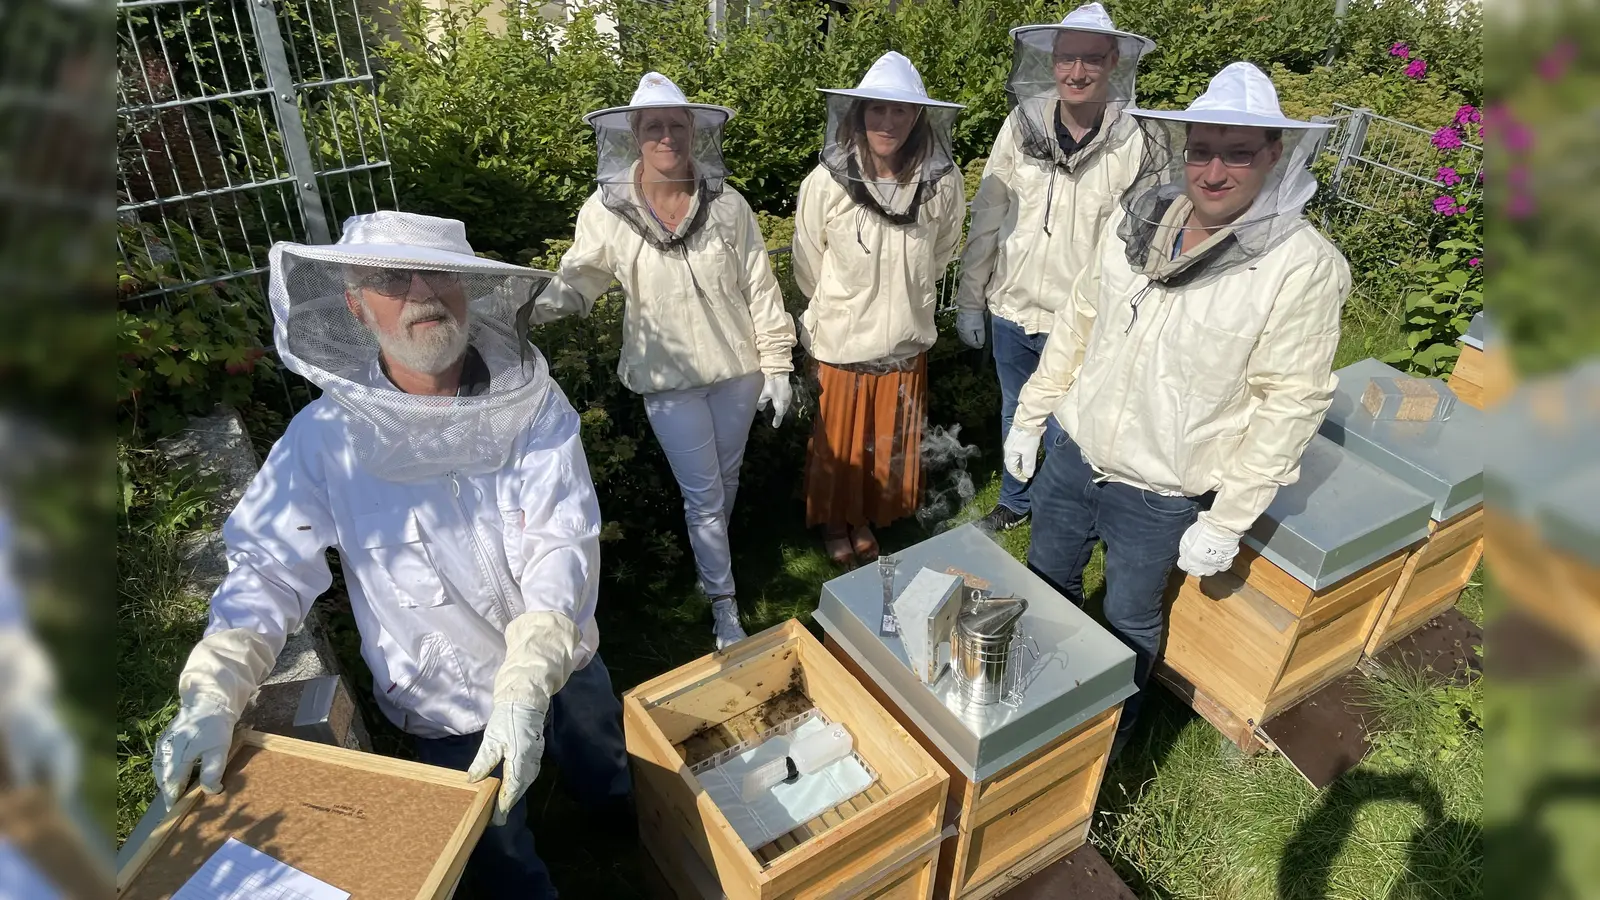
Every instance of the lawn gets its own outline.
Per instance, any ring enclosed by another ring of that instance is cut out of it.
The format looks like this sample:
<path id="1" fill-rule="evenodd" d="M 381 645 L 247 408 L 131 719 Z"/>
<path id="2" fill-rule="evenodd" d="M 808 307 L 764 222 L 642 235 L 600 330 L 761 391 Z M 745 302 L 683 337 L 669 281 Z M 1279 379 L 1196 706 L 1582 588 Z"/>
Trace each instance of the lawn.
<path id="1" fill-rule="evenodd" d="M 1154 898 L 1254 898 L 1380 900 L 1469 897 L 1481 893 L 1482 686 L 1441 687 L 1422 673 L 1400 673 L 1383 681 L 1368 681 L 1382 726 L 1367 761 L 1326 791 L 1316 792 L 1280 757 L 1243 758 L 1207 724 L 1157 686 L 1132 744 L 1108 771 L 1091 838 L 1139 895 Z M 204 507 L 205 487 L 163 470 L 147 457 L 133 456 L 136 496 L 119 535 L 119 648 L 118 839 L 133 828 L 154 788 L 149 772 L 149 746 L 173 712 L 176 674 L 204 623 L 205 599 L 183 596 L 178 543 Z M 735 572 L 751 632 L 793 617 L 809 624 L 823 583 L 838 573 L 802 523 L 798 502 L 745 498 L 735 516 Z M 708 604 L 694 593 L 688 565 L 650 588 L 605 581 L 600 614 L 603 652 L 619 691 L 712 650 Z M 579 817 L 547 771 L 531 791 L 530 817 L 542 853 L 567 897 L 640 897 L 639 852 L 634 836 L 572 826 Z M 325 600 L 335 644 L 361 698 L 371 689 L 336 585 Z M 1369 323 L 1348 323 L 1340 365 L 1393 347 L 1391 326 L 1379 316 Z M 972 460 L 972 478 L 980 487 L 952 520 L 974 519 L 993 504 L 999 484 L 992 458 Z M 366 715 L 379 751 L 405 755 L 404 741 L 367 704 Z M 879 535 L 887 551 L 915 543 L 928 533 L 909 521 Z M 1001 543 L 1020 559 L 1027 549 L 1026 527 L 1002 536 Z M 1463 597 L 1462 609 L 1480 619 L 1482 587 L 1475 584 Z M 1098 554 L 1086 579 L 1093 607 L 1100 580 Z"/>

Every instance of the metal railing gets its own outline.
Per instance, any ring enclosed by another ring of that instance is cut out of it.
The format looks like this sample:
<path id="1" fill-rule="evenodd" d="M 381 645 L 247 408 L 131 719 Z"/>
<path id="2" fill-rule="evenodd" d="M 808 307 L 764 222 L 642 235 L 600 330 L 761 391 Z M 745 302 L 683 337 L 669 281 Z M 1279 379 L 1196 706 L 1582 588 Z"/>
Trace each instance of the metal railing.
<path id="1" fill-rule="evenodd" d="M 1433 145 L 1433 132 L 1365 109 L 1335 105 L 1336 114 L 1328 120 L 1335 123 L 1324 149 L 1336 157 L 1323 189 L 1337 202 L 1325 205 L 1325 224 L 1348 224 L 1370 212 L 1393 217 L 1414 225 L 1424 220 L 1437 196 L 1457 192 L 1477 192 L 1480 187 L 1483 151 L 1480 145 L 1465 143 L 1448 156 Z M 1435 180 L 1440 166 L 1452 165 L 1463 180 L 1461 184 L 1447 188 Z"/>
<path id="2" fill-rule="evenodd" d="M 159 268 L 163 276 L 138 296 L 165 295 L 265 273 L 267 249 L 278 240 L 330 243 L 346 216 L 397 204 L 359 11 L 354 0 L 124 0 L 118 3 L 117 169 L 119 253 L 130 269 Z"/>

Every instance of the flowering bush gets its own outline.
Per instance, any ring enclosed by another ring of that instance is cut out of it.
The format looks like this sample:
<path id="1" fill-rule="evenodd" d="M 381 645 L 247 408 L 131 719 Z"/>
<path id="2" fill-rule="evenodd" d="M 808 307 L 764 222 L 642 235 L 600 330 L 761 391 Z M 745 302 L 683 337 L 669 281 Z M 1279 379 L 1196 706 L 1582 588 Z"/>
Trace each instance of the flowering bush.
<path id="1" fill-rule="evenodd" d="M 1407 347 L 1384 358 L 1421 375 L 1440 375 L 1452 369 L 1459 352 L 1456 340 L 1482 305 L 1482 265 L 1481 176 L 1461 174 L 1468 155 L 1462 148 L 1481 131 L 1481 115 L 1473 105 L 1461 105 L 1455 113 L 1452 125 L 1442 127 L 1433 135 L 1432 145 L 1446 155 L 1446 164 L 1436 167 L 1435 183 L 1453 193 L 1442 193 L 1432 201 L 1432 211 L 1441 218 L 1434 223 L 1434 257 L 1415 266 L 1416 278 L 1405 297 Z M 1474 167 L 1468 171 L 1476 172 L 1477 157 L 1471 157 Z"/>
<path id="2" fill-rule="evenodd" d="M 1427 67 L 1427 61 L 1423 59 L 1419 58 L 1411 61 L 1407 66 L 1405 70 L 1406 76 L 1415 79 L 1420 79 L 1426 77 Z"/>

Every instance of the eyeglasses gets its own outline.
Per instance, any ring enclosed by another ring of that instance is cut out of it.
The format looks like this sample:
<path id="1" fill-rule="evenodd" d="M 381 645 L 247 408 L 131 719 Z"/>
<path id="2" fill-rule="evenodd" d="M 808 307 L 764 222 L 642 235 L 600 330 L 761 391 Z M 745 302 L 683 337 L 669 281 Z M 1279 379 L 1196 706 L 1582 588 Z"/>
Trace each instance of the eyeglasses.
<path id="1" fill-rule="evenodd" d="M 1199 148 L 1185 148 L 1183 152 L 1184 160 L 1187 165 L 1198 167 L 1207 165 L 1215 158 L 1221 158 L 1225 167 L 1234 168 L 1244 168 L 1252 166 L 1262 150 L 1266 149 L 1267 144 L 1254 150 L 1232 149 L 1220 152 Z"/>
<path id="2" fill-rule="evenodd" d="M 457 288 L 461 282 L 458 273 L 425 270 L 393 269 L 384 268 L 376 270 L 360 279 L 356 284 L 362 288 L 371 290 L 385 297 L 396 298 L 405 296 L 409 291 L 414 276 L 420 275 L 428 286 L 436 292 Z"/>
<path id="3" fill-rule="evenodd" d="M 1098 71 L 1103 69 L 1110 58 L 1107 53 L 1089 55 L 1067 54 L 1054 54 L 1052 58 L 1055 67 L 1061 69 L 1068 69 L 1081 62 L 1085 68 L 1091 71 Z"/>

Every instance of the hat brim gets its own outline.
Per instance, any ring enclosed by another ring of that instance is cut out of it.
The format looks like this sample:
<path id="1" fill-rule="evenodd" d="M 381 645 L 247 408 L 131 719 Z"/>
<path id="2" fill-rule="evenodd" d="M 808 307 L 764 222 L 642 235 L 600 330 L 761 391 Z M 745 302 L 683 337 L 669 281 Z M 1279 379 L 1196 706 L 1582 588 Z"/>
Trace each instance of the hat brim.
<path id="1" fill-rule="evenodd" d="M 1012 38 L 1016 39 L 1024 34 L 1047 31 L 1077 31 L 1108 36 L 1119 39 L 1133 40 L 1139 43 L 1142 55 L 1152 52 L 1156 47 L 1156 43 L 1151 39 L 1142 35 L 1118 30 L 1076 25 L 1055 24 L 1046 24 L 1019 26 L 1011 29 L 1009 33 Z"/>
<path id="2" fill-rule="evenodd" d="M 379 268 L 408 268 L 476 274 L 553 279 L 553 274 L 547 271 L 495 261 L 472 255 L 426 247 L 388 244 L 350 244 L 306 245 L 287 242 L 281 245 L 284 253 L 312 261 Z"/>
<path id="3" fill-rule="evenodd" d="M 618 116 L 625 116 L 633 112 L 656 109 L 686 109 L 699 113 L 707 113 L 720 114 L 725 122 L 735 116 L 734 110 L 720 105 L 693 103 L 673 103 L 669 104 L 639 104 L 607 108 L 588 113 L 583 116 L 583 121 L 592 126 L 595 121 L 603 117 Z"/>
<path id="4" fill-rule="evenodd" d="M 850 89 L 818 89 L 821 93 L 871 100 L 879 100 L 938 108 L 957 109 L 965 109 L 963 104 L 934 100 L 924 95 L 919 95 L 911 92 L 885 88 L 877 88 L 867 89 L 854 88 Z"/>
<path id="5" fill-rule="evenodd" d="M 1333 123 L 1320 123 L 1289 119 L 1281 116 L 1266 116 L 1247 112 L 1227 110 L 1151 110 L 1132 108 L 1126 111 L 1136 117 L 1165 121 L 1224 126 L 1312 130 L 1333 128 Z"/>

